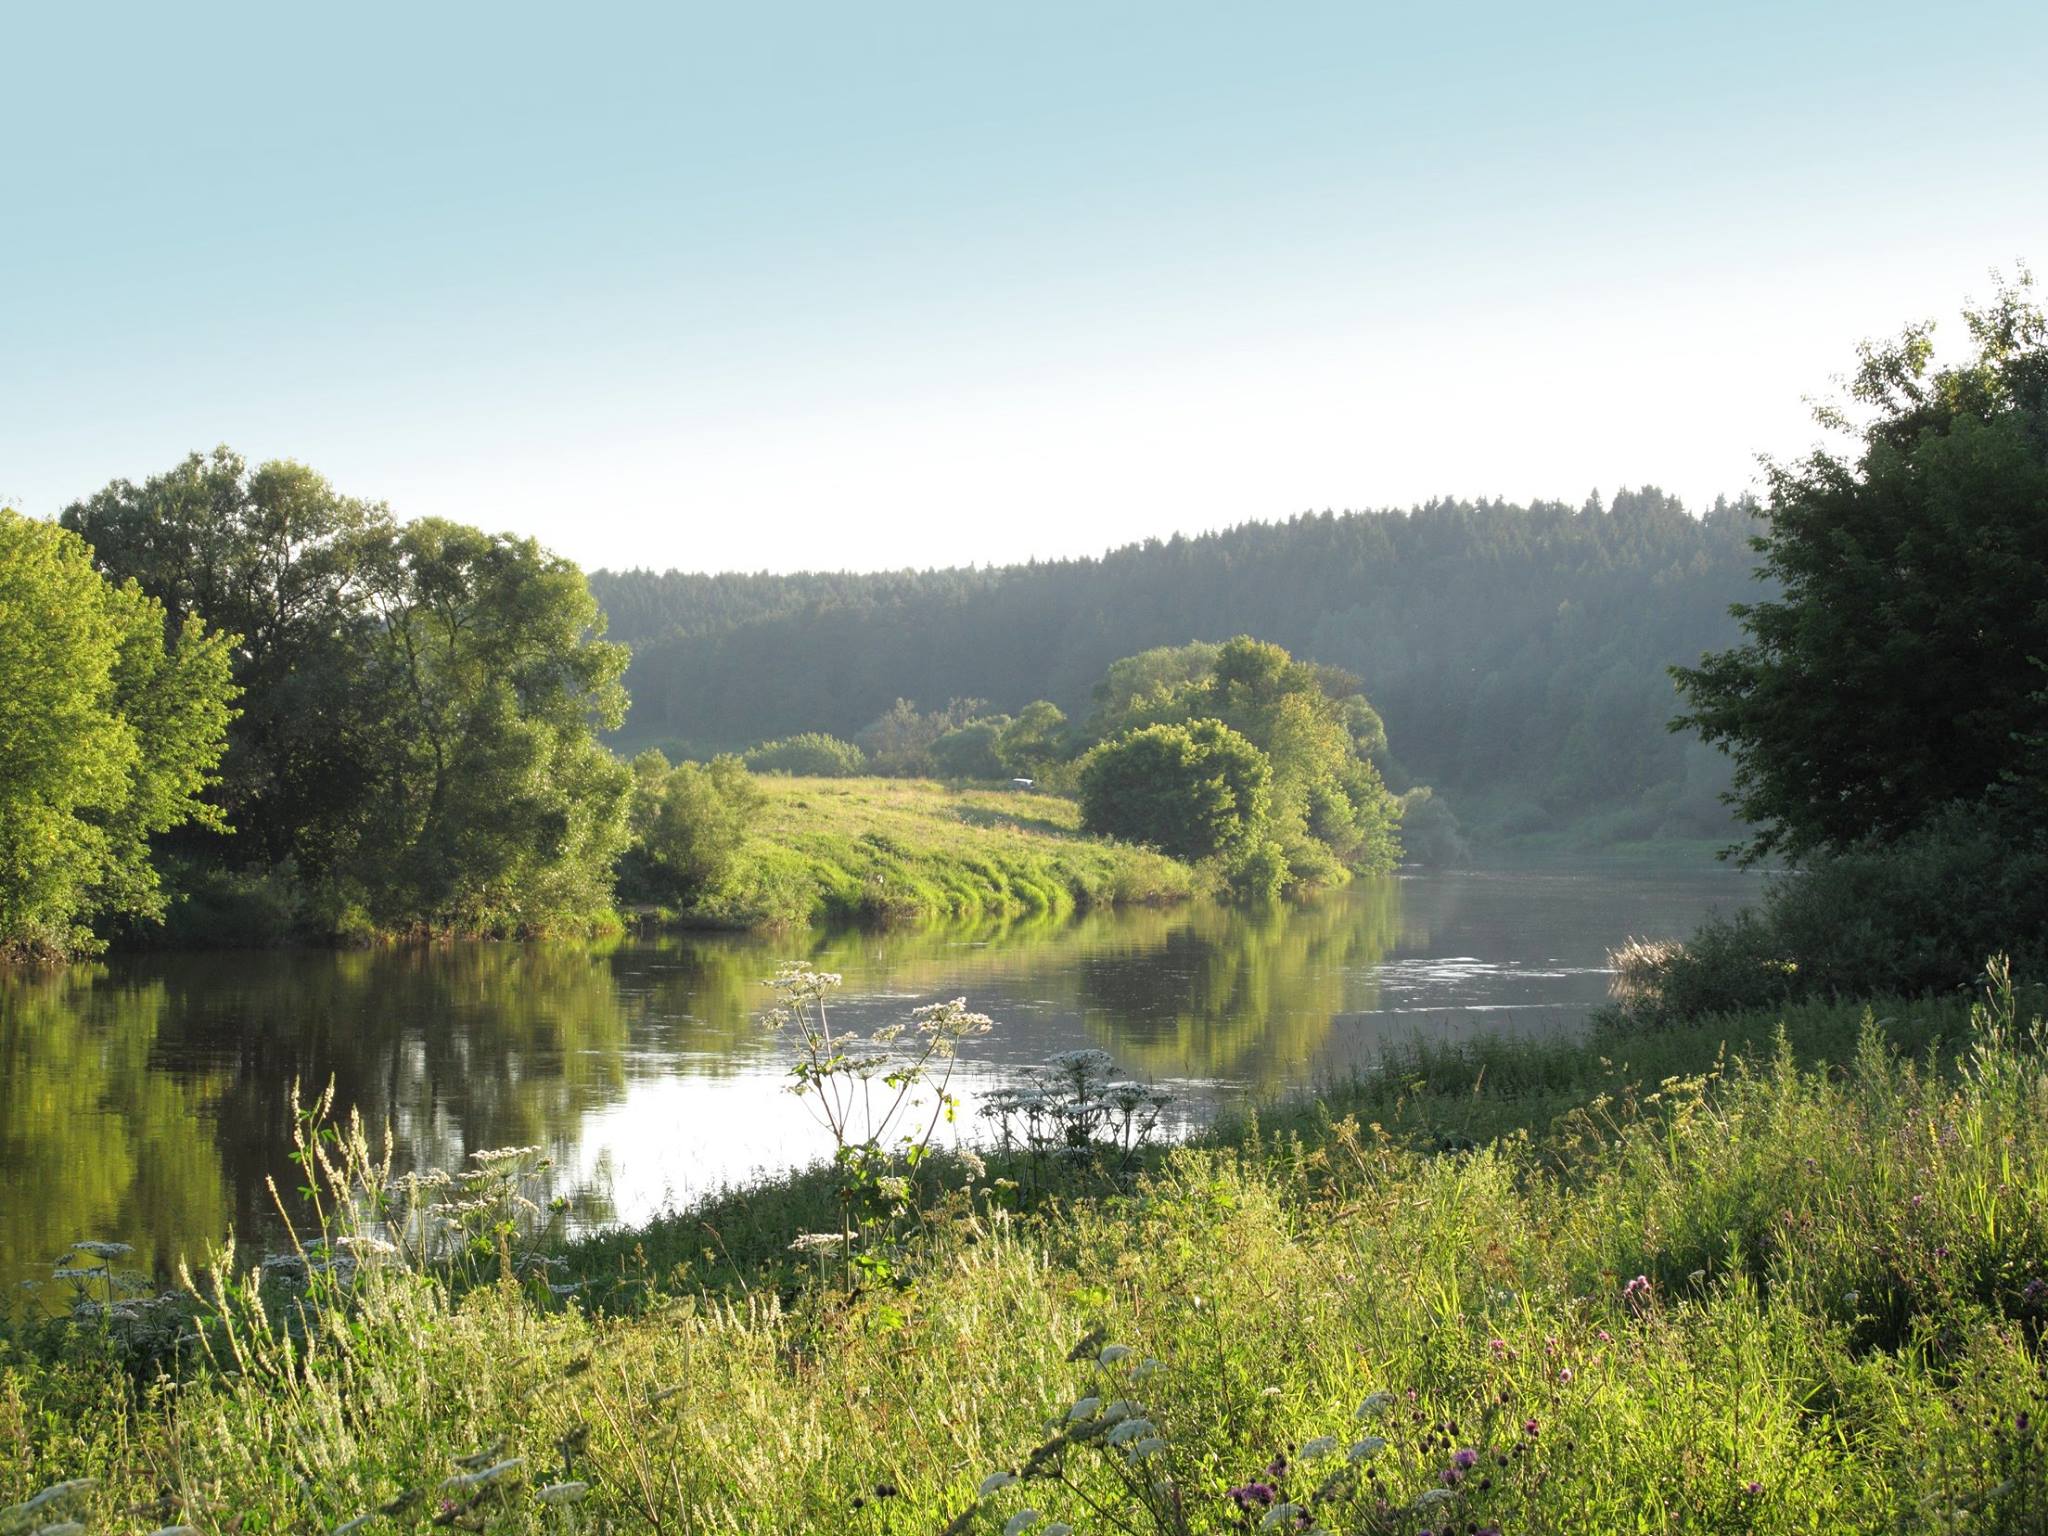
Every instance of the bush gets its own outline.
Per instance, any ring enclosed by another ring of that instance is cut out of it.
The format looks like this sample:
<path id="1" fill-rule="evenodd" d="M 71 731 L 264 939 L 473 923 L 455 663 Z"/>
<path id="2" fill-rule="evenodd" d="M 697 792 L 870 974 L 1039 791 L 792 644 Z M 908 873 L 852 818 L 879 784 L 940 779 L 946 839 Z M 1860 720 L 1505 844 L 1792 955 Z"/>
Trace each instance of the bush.
<path id="1" fill-rule="evenodd" d="M 707 765 L 684 763 L 668 769 L 656 752 L 635 760 L 636 787 L 633 810 L 634 840 L 620 868 L 620 893 L 628 899 L 665 904 L 689 904 L 719 889 L 733 872 L 752 825 L 765 800 L 740 759 L 724 755 Z"/>
<path id="2" fill-rule="evenodd" d="M 861 774 L 865 770 L 866 760 L 860 748 L 851 743 L 822 732 L 808 732 L 758 745 L 744 755 L 745 766 L 753 772 L 822 777 L 847 777 Z"/>
<path id="3" fill-rule="evenodd" d="M 2010 817 L 1984 805 L 1954 805 L 1919 829 L 1890 845 L 1865 844 L 1775 879 L 1759 909 L 1712 920 L 1681 945 L 1634 945 L 1614 955 L 1622 1011 L 1637 1021 L 1676 1020 L 1744 1008 L 1773 1006 L 1793 998 L 1883 994 L 1917 995 L 1951 990 L 1980 976 L 1986 954 L 2009 953 L 2023 970 L 2037 974 L 2048 959 L 2048 838 L 2014 828 Z"/>
<path id="4" fill-rule="evenodd" d="M 1264 828 L 1270 811 L 1272 771 L 1265 754 L 1238 732 L 1216 720 L 1197 720 L 1185 725 L 1161 724 L 1134 730 L 1094 750 L 1082 765 L 1081 782 L 1082 822 L 1087 831 L 1151 845 L 1175 857 L 1199 859 L 1236 849 Z"/>

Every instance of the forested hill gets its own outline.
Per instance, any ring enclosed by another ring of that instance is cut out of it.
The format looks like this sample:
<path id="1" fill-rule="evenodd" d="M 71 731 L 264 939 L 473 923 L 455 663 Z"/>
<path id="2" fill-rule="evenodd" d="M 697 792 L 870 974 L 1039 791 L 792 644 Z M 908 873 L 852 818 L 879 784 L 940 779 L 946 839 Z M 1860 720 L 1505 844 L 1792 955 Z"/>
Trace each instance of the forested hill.
<path id="1" fill-rule="evenodd" d="M 1248 633 L 1358 674 L 1386 723 L 1397 775 L 1432 785 L 1484 832 L 1517 834 L 1568 822 L 1610 836 L 1720 836 L 1728 825 L 1715 797 L 1725 778 L 1717 756 L 1664 730 L 1676 704 L 1666 669 L 1738 637 L 1727 606 L 1753 595 L 1750 511 L 1720 502 L 1703 518 L 1652 487 L 1583 505 L 1443 501 L 1408 511 L 1316 515 L 1125 547 L 1103 557 L 998 568 L 791 576 L 595 573 L 591 585 L 611 617 L 613 637 L 634 645 L 628 739 L 708 752 L 812 728 L 851 736 L 902 696 L 928 708 L 971 696 L 1004 711 L 1047 697 L 1078 719 L 1110 662 L 1153 646 Z"/>

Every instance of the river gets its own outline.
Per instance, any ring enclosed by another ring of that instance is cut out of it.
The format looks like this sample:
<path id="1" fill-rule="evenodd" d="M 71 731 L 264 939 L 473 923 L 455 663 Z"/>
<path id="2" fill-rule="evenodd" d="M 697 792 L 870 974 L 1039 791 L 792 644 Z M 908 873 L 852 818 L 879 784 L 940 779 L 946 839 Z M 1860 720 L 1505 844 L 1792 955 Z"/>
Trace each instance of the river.
<path id="1" fill-rule="evenodd" d="M 970 1134 L 974 1094 L 1066 1048 L 1102 1047 L 1128 1075 L 1171 1086 L 1183 1125 L 1234 1099 L 1280 1094 L 1369 1063 L 1389 1044 L 1486 1032 L 1541 1034 L 1573 1029 L 1607 996 L 1606 951 L 1628 936 L 1675 936 L 1753 894 L 1754 878 L 1719 868 L 1420 873 L 1363 882 L 1304 907 L 1258 916 L 1205 905 L 973 929 L 737 935 L 666 934 L 607 944 L 464 945 L 351 952 L 281 951 L 119 957 L 54 972 L 0 978 L 0 1282 L 39 1278 L 66 1244 L 91 1237 L 133 1243 L 138 1268 L 161 1275 L 180 1252 L 201 1253 L 226 1233 L 263 1234 L 275 1224 L 267 1178 L 289 1189 L 293 1088 L 335 1084 L 339 1104 L 392 1131 L 401 1165 L 451 1167 L 481 1148 L 538 1144 L 556 1160 L 558 1189 L 582 1224 L 639 1220 L 722 1184 L 813 1160 L 829 1145 L 785 1087 L 786 1051 L 757 1022 L 777 963 L 800 958 L 845 976 L 838 1018 L 865 1027 L 959 995 L 997 1024 L 964 1055 L 958 1080 Z"/>

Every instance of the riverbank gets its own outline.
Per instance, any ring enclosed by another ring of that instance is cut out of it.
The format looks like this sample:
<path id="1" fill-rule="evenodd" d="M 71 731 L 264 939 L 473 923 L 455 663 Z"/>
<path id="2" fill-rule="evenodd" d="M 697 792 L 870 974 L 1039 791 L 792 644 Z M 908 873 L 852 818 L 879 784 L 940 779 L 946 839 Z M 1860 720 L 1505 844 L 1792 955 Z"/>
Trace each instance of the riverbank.
<path id="1" fill-rule="evenodd" d="M 732 928 L 843 922 L 874 924 L 1062 915 L 1091 907 L 1165 904 L 1185 900 L 1209 889 L 1203 872 L 1152 850 L 1087 835 L 1081 830 L 1078 807 L 1071 799 L 1022 791 L 950 787 L 933 781 L 885 778 L 807 778 L 765 775 L 756 780 L 766 801 L 727 882 L 678 917 L 685 923 Z"/>
<path id="2" fill-rule="evenodd" d="M 1605 1531 L 2035 1530 L 2048 1502 L 2041 1445 L 2041 1330 L 2048 1310 L 2048 1076 L 2018 1002 L 1997 996 L 1973 1015 L 1961 1001 L 1836 1005 L 1552 1045 L 1487 1041 L 1391 1061 L 1323 1096 L 1238 1122 L 1200 1146 L 1152 1155 L 1136 1180 L 1071 1165 L 933 1160 L 860 1293 L 848 1298 L 818 1251 L 788 1252 L 801 1233 L 835 1230 L 830 1183 L 804 1176 L 566 1255 L 541 1283 L 448 1285 L 369 1264 L 358 1270 L 350 1325 L 288 1338 L 249 1328 L 173 1396 L 138 1395 L 92 1326 L 76 1331 L 53 1365 L 17 1337 L 0 1366 L 0 1497 L 17 1501 L 70 1477 L 102 1479 L 44 1506 L 76 1518 L 267 1528 L 410 1528 L 429 1519 L 506 1531 L 624 1528 L 905 1531 L 1237 1530 L 1290 1502 L 1323 1530 Z"/>

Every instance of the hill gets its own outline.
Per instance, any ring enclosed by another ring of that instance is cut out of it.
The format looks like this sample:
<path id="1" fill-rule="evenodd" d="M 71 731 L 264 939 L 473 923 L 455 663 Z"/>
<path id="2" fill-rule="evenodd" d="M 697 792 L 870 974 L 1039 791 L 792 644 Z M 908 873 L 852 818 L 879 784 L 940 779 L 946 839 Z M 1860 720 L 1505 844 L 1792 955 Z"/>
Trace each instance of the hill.
<path id="1" fill-rule="evenodd" d="M 1250 633 L 1358 675 L 1386 723 L 1396 784 L 1428 782 L 1484 835 L 1512 839 L 1572 828 L 1585 840 L 1723 836 L 1730 825 L 1716 798 L 1726 779 L 1719 755 L 1664 730 L 1676 704 L 1665 668 L 1736 640 L 1728 605 L 1752 595 L 1749 506 L 1719 502 L 1701 518 L 1653 487 L 1583 504 L 1442 501 L 1410 510 L 1316 515 L 1125 547 L 1095 559 L 877 574 L 715 575 L 596 572 L 591 585 L 635 657 L 627 682 L 635 701 L 624 739 L 708 753 L 812 728 L 850 736 L 904 697 L 928 708 L 971 697 L 1004 711 L 1046 697 L 1079 719 L 1110 662 L 1153 646 Z"/>

